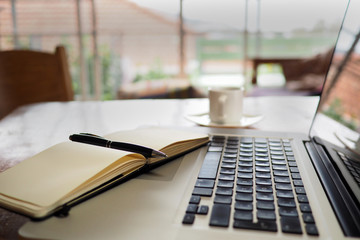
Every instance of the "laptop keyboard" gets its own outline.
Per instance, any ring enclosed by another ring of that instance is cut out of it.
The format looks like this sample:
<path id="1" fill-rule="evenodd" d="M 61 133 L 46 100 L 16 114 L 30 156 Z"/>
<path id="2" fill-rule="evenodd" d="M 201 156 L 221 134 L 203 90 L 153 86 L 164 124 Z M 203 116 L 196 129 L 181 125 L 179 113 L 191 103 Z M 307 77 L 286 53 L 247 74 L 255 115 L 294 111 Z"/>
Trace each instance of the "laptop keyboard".
<path id="1" fill-rule="evenodd" d="M 276 232 L 280 230 L 285 233 L 298 234 L 305 232 L 309 235 L 317 236 L 318 232 L 310 206 L 289 140 L 285 139 L 272 139 L 260 138 L 213 136 L 197 179 L 183 219 L 183 224 L 195 224 L 197 215 L 209 215 L 209 225 L 219 227 L 230 227 L 231 222 L 233 228 Z M 214 203 L 210 206 L 203 204 L 201 200 L 207 198 Z"/>
<path id="2" fill-rule="evenodd" d="M 360 161 L 353 159 L 352 158 L 352 157 L 341 152 L 338 152 L 338 154 L 353 177 L 359 187 L 360 187 Z"/>

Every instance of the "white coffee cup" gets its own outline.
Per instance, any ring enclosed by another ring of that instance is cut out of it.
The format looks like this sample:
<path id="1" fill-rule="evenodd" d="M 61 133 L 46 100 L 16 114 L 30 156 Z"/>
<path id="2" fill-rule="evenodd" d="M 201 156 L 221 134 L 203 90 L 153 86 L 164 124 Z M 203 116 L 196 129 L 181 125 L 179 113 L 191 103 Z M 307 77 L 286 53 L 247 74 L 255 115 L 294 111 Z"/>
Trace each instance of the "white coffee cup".
<path id="1" fill-rule="evenodd" d="M 209 114 L 211 122 L 220 124 L 224 124 L 239 123 L 241 120 L 243 113 L 243 100 L 244 92 L 243 88 L 216 88 L 212 89 L 209 89 Z"/>

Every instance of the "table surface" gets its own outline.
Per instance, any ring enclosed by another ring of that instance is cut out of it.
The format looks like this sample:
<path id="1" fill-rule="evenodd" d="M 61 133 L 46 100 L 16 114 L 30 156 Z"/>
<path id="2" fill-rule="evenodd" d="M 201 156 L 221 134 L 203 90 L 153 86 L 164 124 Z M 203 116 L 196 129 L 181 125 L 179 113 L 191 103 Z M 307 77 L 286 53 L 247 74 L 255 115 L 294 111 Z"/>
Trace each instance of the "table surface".
<path id="1" fill-rule="evenodd" d="M 162 100 L 149 99 L 145 100 L 94 101 L 83 102 L 79 101 L 67 102 L 53 102 L 30 105 L 19 108 L 0 121 L 0 173 L 31 156 L 57 143 L 66 141 L 71 133 L 88 132 L 102 135 L 121 130 L 126 130 L 148 125 L 153 126 L 175 126 L 192 127 L 197 125 L 187 120 L 184 116 L 208 112 L 208 99 L 170 99 Z M 318 97 L 298 97 L 249 97 L 244 99 L 244 112 L 248 114 L 263 115 L 263 119 L 249 128 L 271 131 L 308 133 L 319 99 Z M 12 239 L 17 237 L 17 230 L 29 219 L 25 217 L 0 208 L 0 239 Z"/>

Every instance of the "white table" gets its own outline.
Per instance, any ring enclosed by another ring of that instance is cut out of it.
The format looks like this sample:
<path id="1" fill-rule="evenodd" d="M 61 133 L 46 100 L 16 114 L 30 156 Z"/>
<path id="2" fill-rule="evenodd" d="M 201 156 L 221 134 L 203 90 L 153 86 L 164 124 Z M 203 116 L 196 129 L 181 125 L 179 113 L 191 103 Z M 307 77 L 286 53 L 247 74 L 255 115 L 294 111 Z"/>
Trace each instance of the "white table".
<path id="1" fill-rule="evenodd" d="M 89 132 L 101 135 L 121 130 L 131 129 L 146 125 L 159 126 L 182 126 L 186 127 L 196 126 L 196 124 L 185 119 L 186 115 L 206 112 L 208 108 L 208 99 L 167 100 L 151 100 L 129 100 L 94 102 L 57 102 L 36 104 L 22 107 L 0 121 L 0 172 L 45 149 L 59 142 L 66 141 L 71 133 Z M 244 99 L 244 112 L 250 114 L 262 114 L 264 119 L 250 127 L 262 130 L 274 131 L 307 133 L 311 125 L 319 98 L 315 97 L 256 97 Z M 0 208 L 0 238 L 7 239 L 16 236 L 18 228 L 29 219 Z"/>

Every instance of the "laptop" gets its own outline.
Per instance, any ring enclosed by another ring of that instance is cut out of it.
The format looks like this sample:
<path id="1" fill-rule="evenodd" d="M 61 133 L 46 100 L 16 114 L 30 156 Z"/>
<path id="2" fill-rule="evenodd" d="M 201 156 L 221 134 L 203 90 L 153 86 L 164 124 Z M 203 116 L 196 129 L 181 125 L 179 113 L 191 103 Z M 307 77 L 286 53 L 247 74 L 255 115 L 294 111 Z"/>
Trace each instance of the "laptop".
<path id="1" fill-rule="evenodd" d="M 348 6 L 323 89 L 318 109 L 308 135 L 266 132 L 253 130 L 210 129 L 211 141 L 208 145 L 120 185 L 71 209 L 69 216 L 63 218 L 53 217 L 41 222 L 28 222 L 18 231 L 23 238 L 49 239 L 226 239 L 360 239 L 360 142 L 359 133 L 360 99 L 359 95 L 360 83 L 360 44 L 358 43 L 360 27 L 358 16 L 360 6 L 357 1 L 352 1 Z"/>

